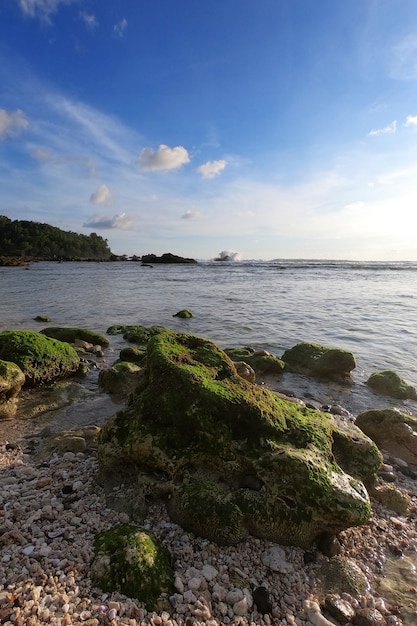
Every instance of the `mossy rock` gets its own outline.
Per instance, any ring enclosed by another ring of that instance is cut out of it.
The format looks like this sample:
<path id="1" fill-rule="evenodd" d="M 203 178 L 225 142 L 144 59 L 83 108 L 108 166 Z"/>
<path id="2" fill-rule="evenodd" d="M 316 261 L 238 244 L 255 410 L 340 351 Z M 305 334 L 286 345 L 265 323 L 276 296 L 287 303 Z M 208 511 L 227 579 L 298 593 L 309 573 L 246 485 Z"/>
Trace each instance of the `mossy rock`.
<path id="1" fill-rule="evenodd" d="M 284 361 L 273 355 L 263 350 L 257 351 L 249 347 L 237 347 L 233 348 L 227 348 L 223 351 L 235 362 L 239 362 L 242 361 L 251 366 L 258 375 L 267 375 L 265 374 L 279 375 L 284 371 L 285 365 Z"/>
<path id="2" fill-rule="evenodd" d="M 411 464 L 417 464 L 417 417 L 406 414 L 394 408 L 388 408 L 384 409 L 373 409 L 363 412 L 357 416 L 355 423 L 369 438 L 373 440 L 380 449 L 388 451 L 392 455 L 398 457 Z"/>
<path id="3" fill-rule="evenodd" d="M 149 611 L 156 610 L 158 599 L 162 593 L 173 593 L 174 572 L 171 563 L 170 555 L 167 549 L 156 537 L 134 525 L 120 525 L 98 534 L 94 542 L 94 551 L 95 555 L 90 572 L 93 583 L 105 592 L 118 592 L 142 602 Z"/>
<path id="4" fill-rule="evenodd" d="M 95 331 L 81 328 L 67 327 L 49 327 L 39 331 L 43 334 L 63 342 L 74 343 L 78 340 L 84 341 L 93 345 L 108 346 L 109 344 L 109 339 L 104 335 Z"/>
<path id="5" fill-rule="evenodd" d="M 100 370 L 98 380 L 99 384 L 109 393 L 116 396 L 125 397 L 134 390 L 138 383 L 138 377 L 141 367 L 135 363 L 127 361 L 116 361 L 111 368 L 108 368 Z"/>
<path id="6" fill-rule="evenodd" d="M 382 371 L 374 372 L 365 383 L 375 392 L 399 399 L 410 399 L 417 400 L 417 392 L 415 388 L 404 381 L 395 371 L 389 370 L 384 370 Z"/>
<path id="7" fill-rule="evenodd" d="M 36 321 L 44 323 L 47 323 L 52 321 L 51 318 L 46 315 L 42 314 L 38 314 L 34 319 Z"/>
<path id="8" fill-rule="evenodd" d="M 184 319 L 188 319 L 193 317 L 193 316 L 192 312 L 186 309 L 184 309 L 177 312 L 177 313 L 172 316 L 177 317 Z"/>
<path id="9" fill-rule="evenodd" d="M 340 594 L 344 592 L 348 593 L 354 596 L 362 595 L 369 588 L 369 584 L 367 578 L 358 565 L 353 559 L 340 555 L 332 557 L 329 561 L 324 562 L 317 573 L 317 575 L 322 584 L 325 593 L 336 593 Z"/>
<path id="10" fill-rule="evenodd" d="M 17 397 L 25 381 L 25 376 L 19 366 L 11 362 L 0 360 L 0 419 L 10 419 L 16 414 L 17 406 Z"/>
<path id="11" fill-rule="evenodd" d="M 154 326 L 148 327 L 141 325 L 113 325 L 106 330 L 107 334 L 112 335 L 122 334 L 123 338 L 131 342 L 145 347 L 150 339 L 157 334 L 166 330 L 166 328 L 162 326 Z"/>
<path id="12" fill-rule="evenodd" d="M 356 361 L 352 352 L 342 349 L 325 347 L 318 344 L 303 342 L 285 351 L 281 358 L 285 363 L 287 368 L 291 371 L 317 377 L 321 377 L 339 380 L 349 380 L 351 371 L 356 367 Z"/>
<path id="13" fill-rule="evenodd" d="M 139 365 L 143 365 L 146 359 L 146 349 L 137 347 L 128 346 L 124 348 L 120 351 L 119 357 L 121 361 L 125 361 L 135 363 Z"/>
<path id="14" fill-rule="evenodd" d="M 371 495 L 384 506 L 390 510 L 393 511 L 399 515 L 406 515 L 411 501 L 410 494 L 404 493 L 394 486 L 385 484 L 373 490 Z"/>
<path id="15" fill-rule="evenodd" d="M 338 532 L 346 527 L 365 523 L 371 514 L 369 497 L 361 480 L 360 464 L 357 460 L 356 476 L 349 475 L 338 465 L 333 452 L 333 434 L 337 426 L 328 414 L 283 399 L 263 387 L 252 384 L 239 377 L 232 361 L 219 347 L 206 339 L 166 330 L 155 335 L 148 343 L 146 364 L 135 392 L 130 398 L 125 409 L 117 413 L 104 426 L 100 434 L 98 450 L 100 480 L 103 484 L 117 476 L 128 485 L 139 485 L 145 500 L 160 494 L 171 495 L 171 513 L 184 527 L 216 541 L 236 541 L 250 533 L 284 543 L 309 547 L 319 531 Z M 380 456 L 377 452 L 363 464 L 363 475 L 375 474 L 380 467 Z M 241 488 L 242 478 L 251 475 L 264 487 L 257 495 L 251 490 Z M 212 513 L 206 521 L 199 511 L 205 500 L 209 500 Z M 357 440 L 365 439 L 372 454 L 376 447 L 358 430 Z"/>
<path id="16" fill-rule="evenodd" d="M 39 384 L 49 383 L 77 372 L 80 360 L 76 351 L 68 343 L 59 341 L 37 332 L 27 330 L 15 331 L 0 332 L 0 358 L 12 362 L 19 366 L 25 376 L 25 386 L 31 386 Z"/>

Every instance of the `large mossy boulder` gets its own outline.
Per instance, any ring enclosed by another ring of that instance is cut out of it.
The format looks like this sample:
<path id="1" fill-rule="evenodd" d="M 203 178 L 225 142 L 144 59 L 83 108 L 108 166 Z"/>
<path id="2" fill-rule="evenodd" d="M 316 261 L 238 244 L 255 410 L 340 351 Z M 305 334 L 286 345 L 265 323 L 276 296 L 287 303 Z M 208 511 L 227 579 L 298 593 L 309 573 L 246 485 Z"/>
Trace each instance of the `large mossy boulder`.
<path id="1" fill-rule="evenodd" d="M 166 547 L 155 537 L 141 528 L 131 525 L 120 525 L 98 534 L 95 539 L 94 546 L 95 555 L 90 572 L 93 582 L 104 591 L 122 593 L 129 597 L 138 599 L 143 602 L 148 610 L 156 610 L 158 599 L 162 593 L 173 593 L 174 572 L 170 560 L 170 555 Z"/>
<path id="2" fill-rule="evenodd" d="M 17 397 L 21 388 L 25 381 L 25 376 L 19 366 L 11 362 L 0 360 L 0 419 L 8 419 L 15 416 L 17 408 Z"/>
<path id="3" fill-rule="evenodd" d="M 78 371 L 80 360 L 78 355 L 74 348 L 67 343 L 56 340 L 37 332 L 26 330 L 15 331 L 8 330 L 0 333 L 0 359 L 9 361 L 19 366 L 25 376 L 25 385 L 30 386 L 52 382 L 58 379 L 63 378 Z"/>
<path id="4" fill-rule="evenodd" d="M 347 350 L 325 347 L 317 344 L 306 342 L 302 342 L 285 351 L 281 358 L 285 363 L 288 370 L 316 377 L 320 377 L 344 381 L 350 379 L 350 373 L 356 366 L 356 361 L 353 353 Z"/>
<path id="5" fill-rule="evenodd" d="M 136 499 L 146 500 L 160 496 L 169 496 L 169 509 L 174 520 L 195 533 L 221 543 L 235 543 L 250 533 L 282 543 L 309 546 L 318 534 L 327 531 L 335 533 L 347 527 L 366 523 L 370 514 L 370 501 L 362 480 L 374 476 L 381 463 L 381 458 L 374 445 L 358 430 L 357 441 L 366 440 L 373 459 L 360 462 L 360 454 L 354 460 L 355 477 L 339 467 L 333 451 L 333 434 L 338 428 L 331 416 L 279 397 L 263 387 L 252 384 L 239 377 L 232 361 L 221 349 L 208 340 L 167 330 L 155 335 L 148 343 L 146 368 L 137 389 L 125 409 L 113 416 L 101 430 L 98 449 L 100 482 L 110 485 L 116 478 L 137 489 Z"/>
<path id="6" fill-rule="evenodd" d="M 385 450 L 394 456 L 398 457 L 411 464 L 417 464 L 417 417 L 406 414 L 394 408 L 388 408 L 384 409 L 373 409 L 363 412 L 357 416 L 355 423 L 368 437 L 372 439 L 381 450 Z"/>
<path id="7" fill-rule="evenodd" d="M 417 400 L 417 392 L 415 388 L 407 383 L 397 372 L 390 370 L 384 370 L 382 371 L 374 372 L 365 383 L 376 392 L 382 394 L 395 398 L 402 399 L 410 399 Z"/>
<path id="8" fill-rule="evenodd" d="M 284 361 L 264 350 L 259 350 L 257 351 L 250 347 L 237 347 L 233 348 L 226 348 L 225 353 L 235 362 L 244 362 L 251 366 L 256 373 L 261 376 L 269 374 L 274 375 L 280 375 L 284 371 L 285 365 Z"/>
<path id="9" fill-rule="evenodd" d="M 109 346 L 109 339 L 104 335 L 98 332 L 87 329 L 74 327 L 49 327 L 40 331 L 42 334 L 60 341 L 67 342 L 72 344 L 79 340 L 96 345 L 105 346 Z"/>

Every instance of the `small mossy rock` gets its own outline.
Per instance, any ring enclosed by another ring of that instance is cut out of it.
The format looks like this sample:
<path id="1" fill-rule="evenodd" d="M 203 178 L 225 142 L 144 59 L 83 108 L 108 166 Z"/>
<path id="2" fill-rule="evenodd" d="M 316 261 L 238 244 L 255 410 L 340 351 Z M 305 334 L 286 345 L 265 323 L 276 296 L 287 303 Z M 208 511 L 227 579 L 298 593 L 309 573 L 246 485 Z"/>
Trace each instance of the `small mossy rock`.
<path id="1" fill-rule="evenodd" d="M 368 589 L 369 585 L 367 578 L 358 565 L 353 559 L 340 555 L 331 558 L 322 564 L 317 574 L 325 593 L 341 593 L 345 592 L 355 596 L 362 595 Z"/>
<path id="2" fill-rule="evenodd" d="M 325 347 L 317 344 L 306 342 L 302 342 L 285 351 L 281 358 L 285 363 L 287 368 L 292 371 L 318 377 L 322 377 L 339 380 L 349 380 L 351 371 L 356 367 L 356 361 L 353 353 L 347 350 Z"/>
<path id="3" fill-rule="evenodd" d="M 337 464 L 332 451 L 334 423 L 327 414 L 281 398 L 267 389 L 248 382 L 239 377 L 232 361 L 220 348 L 207 339 L 167 330 L 157 333 L 148 341 L 146 365 L 140 376 L 139 385 L 129 399 L 125 409 L 115 414 L 102 428 L 98 445 L 99 479 L 104 485 L 116 476 L 127 485 L 140 488 L 144 500 L 171 495 L 171 515 L 185 527 L 217 541 L 235 541 L 249 533 L 281 543 L 310 546 L 319 532 L 327 531 L 336 534 L 347 527 L 365 523 L 371 514 L 369 496 L 362 482 L 342 470 Z M 209 497 L 212 505 L 211 527 L 201 519 L 197 504 Z M 251 475 L 262 485 L 261 491 L 252 491 L 242 480 Z M 381 464 L 378 456 L 375 473 Z M 358 431 L 358 439 L 365 436 Z"/>
<path id="4" fill-rule="evenodd" d="M 98 381 L 100 385 L 110 394 L 122 397 L 126 397 L 134 390 L 138 383 L 138 377 L 141 367 L 135 363 L 127 361 L 116 361 L 111 368 L 108 368 L 100 370 Z"/>
<path id="5" fill-rule="evenodd" d="M 234 361 L 234 365 L 236 369 L 237 374 L 242 378 L 248 382 L 255 383 L 256 379 L 256 373 L 254 369 L 247 363 L 243 361 Z"/>
<path id="6" fill-rule="evenodd" d="M 172 316 L 177 317 L 184 319 L 188 319 L 192 317 L 194 317 L 193 316 L 192 312 L 186 309 L 184 309 L 177 312 L 177 313 Z"/>
<path id="7" fill-rule="evenodd" d="M 412 416 L 401 412 L 394 408 L 388 408 L 386 409 L 371 409 L 360 414 L 356 418 L 355 423 L 365 434 L 375 442 L 379 449 L 388 451 L 392 456 L 397 457 L 410 464 L 417 464 L 417 417 Z"/>
<path id="8" fill-rule="evenodd" d="M 410 399 L 417 400 L 417 392 L 415 388 L 404 381 L 395 371 L 389 370 L 384 370 L 382 371 L 374 372 L 365 383 L 376 392 L 382 394 L 395 398 L 402 399 Z"/>
<path id="9" fill-rule="evenodd" d="M 104 335 L 98 332 L 82 328 L 66 327 L 49 327 L 39 331 L 43 334 L 63 342 L 74 343 L 78 340 L 84 341 L 93 345 L 108 346 L 109 344 L 109 339 Z"/>
<path id="10" fill-rule="evenodd" d="M 106 330 L 107 334 L 111 335 L 122 334 L 123 338 L 131 342 L 142 346 L 146 346 L 149 340 L 155 335 L 165 331 L 167 329 L 162 326 L 154 326 L 148 327 L 141 325 L 113 325 Z"/>
<path id="11" fill-rule="evenodd" d="M 385 507 L 399 515 L 405 515 L 409 507 L 411 501 L 410 496 L 406 493 L 404 493 L 394 486 L 390 485 L 383 485 L 376 488 L 370 494 Z"/>
<path id="12" fill-rule="evenodd" d="M 50 322 L 51 320 L 52 319 L 47 316 L 42 314 L 35 316 L 34 320 L 39 322 L 46 323 Z"/>
<path id="13" fill-rule="evenodd" d="M 50 338 L 37 332 L 26 330 L 19 331 L 4 331 L 0 333 L 0 358 L 17 364 L 25 375 L 25 386 L 31 386 L 39 384 L 49 383 L 77 372 L 80 360 L 78 355 L 74 348 L 67 343 Z"/>
<path id="14" fill-rule="evenodd" d="M 158 599 L 162 593 L 173 593 L 174 572 L 170 562 L 170 555 L 166 547 L 154 536 L 136 526 L 130 525 L 121 525 L 98 534 L 94 542 L 94 551 L 95 555 L 91 568 L 91 578 L 98 587 L 107 592 L 118 592 L 142 602 L 150 612 L 156 608 Z"/>
<path id="15" fill-rule="evenodd" d="M 25 376 L 19 366 L 11 362 L 0 360 L 0 419 L 9 419 L 15 416 L 17 408 L 17 397 L 25 381 Z"/>
<path id="16" fill-rule="evenodd" d="M 284 361 L 273 355 L 263 350 L 257 351 L 250 347 L 236 348 L 226 348 L 225 353 L 235 362 L 243 361 L 250 365 L 258 375 L 267 375 L 265 374 L 279 375 L 284 371 L 285 365 Z"/>
<path id="17" fill-rule="evenodd" d="M 139 365 L 143 365 L 146 359 L 146 349 L 135 347 L 128 346 L 124 348 L 120 351 L 119 357 L 121 361 L 125 361 L 135 363 Z"/>

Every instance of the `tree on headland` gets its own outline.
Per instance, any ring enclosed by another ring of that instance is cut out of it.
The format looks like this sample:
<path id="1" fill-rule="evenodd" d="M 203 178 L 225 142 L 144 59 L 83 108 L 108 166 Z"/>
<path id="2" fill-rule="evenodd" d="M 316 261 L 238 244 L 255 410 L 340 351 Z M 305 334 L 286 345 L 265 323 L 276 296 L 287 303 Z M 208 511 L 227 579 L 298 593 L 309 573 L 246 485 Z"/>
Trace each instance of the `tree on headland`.
<path id="1" fill-rule="evenodd" d="M 47 224 L 30 221 L 12 220 L 5 216 L 0 216 L 0 256 L 7 257 L 29 257 L 46 260 L 109 260 L 112 255 L 107 240 L 94 233 L 87 235 L 79 234 L 69 231 L 64 231 L 58 228 Z"/>

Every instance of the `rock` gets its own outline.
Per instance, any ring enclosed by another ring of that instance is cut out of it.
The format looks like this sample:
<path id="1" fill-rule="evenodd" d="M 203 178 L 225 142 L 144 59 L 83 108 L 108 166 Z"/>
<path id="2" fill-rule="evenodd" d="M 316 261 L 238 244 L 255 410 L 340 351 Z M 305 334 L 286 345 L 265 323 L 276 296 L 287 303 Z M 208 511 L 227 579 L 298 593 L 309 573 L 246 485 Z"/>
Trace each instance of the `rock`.
<path id="1" fill-rule="evenodd" d="M 157 256 L 153 254 L 148 254 L 142 256 L 141 260 L 143 264 L 162 263 L 167 264 L 176 263 L 195 264 L 198 262 L 194 259 L 175 255 L 171 253 L 165 253 L 161 256 Z"/>
<path id="2" fill-rule="evenodd" d="M 341 546 L 339 541 L 336 536 L 330 533 L 324 532 L 319 535 L 317 539 L 317 548 L 321 553 L 330 558 L 337 555 L 341 553 Z"/>
<path id="3" fill-rule="evenodd" d="M 40 322 L 47 323 L 51 321 L 51 318 L 43 314 L 39 314 L 33 319 L 36 321 Z"/>
<path id="4" fill-rule="evenodd" d="M 126 361 L 117 361 L 111 366 L 113 367 L 100 370 L 98 380 L 99 384 L 110 394 L 123 398 L 127 397 L 136 387 L 139 381 L 139 374 L 141 370 L 141 367 L 135 363 Z"/>
<path id="5" fill-rule="evenodd" d="M 406 493 L 404 493 L 397 488 L 391 485 L 383 485 L 372 490 L 371 495 L 384 506 L 389 509 L 400 515 L 405 515 L 409 507 L 411 501 L 410 496 Z"/>
<path id="6" fill-rule="evenodd" d="M 226 348 L 225 353 L 234 361 L 236 367 L 236 362 L 243 362 L 248 365 L 259 375 L 273 374 L 280 375 L 283 371 L 285 367 L 285 363 L 277 357 L 265 351 L 256 351 L 252 348 L 248 347 L 238 348 Z"/>
<path id="7" fill-rule="evenodd" d="M 352 624 L 355 626 L 386 626 L 386 621 L 384 617 L 377 609 L 373 608 L 363 608 L 357 610 L 355 615 L 352 620 Z"/>
<path id="8" fill-rule="evenodd" d="M 236 543 L 250 534 L 279 543 L 309 547 L 321 531 L 336 533 L 348 527 L 365 523 L 370 516 L 370 500 L 361 478 L 360 454 L 355 457 L 353 439 L 349 443 L 355 463 L 356 477 L 346 473 L 335 462 L 333 434 L 337 427 L 331 416 L 284 399 L 264 388 L 249 383 L 238 376 L 232 361 L 221 349 L 207 339 L 166 330 L 155 334 L 148 342 L 146 364 L 138 387 L 125 408 L 114 415 L 102 428 L 98 447 L 99 479 L 103 484 L 117 479 L 135 490 L 144 503 L 150 498 L 168 497 L 169 511 L 173 520 L 187 530 L 221 544 Z M 372 461 L 363 459 L 363 474 L 368 478 L 378 470 L 382 460 L 374 444 L 358 430 L 355 437 L 362 454 L 367 449 Z M 241 487 L 241 480 L 247 476 L 254 476 L 263 484 L 260 490 Z"/>
<path id="9" fill-rule="evenodd" d="M 92 579 L 96 585 L 104 591 L 122 593 L 132 598 L 136 598 L 143 602 L 148 610 L 155 610 L 158 599 L 162 593 L 173 593 L 174 574 L 170 562 L 170 556 L 164 545 L 149 533 L 135 526 L 129 525 L 121 525 L 98 534 L 95 539 L 94 546 L 95 555 L 90 572 Z"/>
<path id="10" fill-rule="evenodd" d="M 80 360 L 78 355 L 74 348 L 67 343 L 50 338 L 36 332 L 27 330 L 16 331 L 8 330 L 0 333 L 0 358 L 18 365 L 25 376 L 25 386 L 49 383 L 77 372 Z"/>
<path id="11" fill-rule="evenodd" d="M 350 351 L 334 348 L 330 348 L 307 342 L 303 342 L 285 351 L 281 358 L 285 363 L 287 368 L 292 371 L 318 377 L 322 377 L 339 380 L 350 380 L 350 371 L 356 367 L 356 361 L 354 355 Z"/>
<path id="12" fill-rule="evenodd" d="M 272 601 L 270 595 L 268 591 L 264 586 L 260 586 L 253 590 L 253 599 L 257 607 L 259 613 L 264 614 L 271 613 L 272 609 Z"/>
<path id="13" fill-rule="evenodd" d="M 124 348 L 120 351 L 119 358 L 121 361 L 125 361 L 135 363 L 139 365 L 144 365 L 146 358 L 146 350 L 142 348 L 129 346 Z"/>
<path id="14" fill-rule="evenodd" d="M 376 392 L 382 394 L 395 398 L 404 399 L 410 399 L 417 400 L 417 392 L 415 388 L 404 381 L 395 371 L 389 370 L 385 370 L 383 371 L 374 372 L 365 383 Z"/>
<path id="15" fill-rule="evenodd" d="M 306 600 L 304 604 L 305 604 L 305 608 L 309 622 L 315 626 L 334 626 L 333 622 L 330 622 L 326 617 L 322 615 L 319 604 L 314 601 Z"/>
<path id="16" fill-rule="evenodd" d="M 363 432 L 375 442 L 380 449 L 384 449 L 393 456 L 398 457 L 411 464 L 417 464 L 417 417 L 403 413 L 396 409 L 390 408 L 385 409 L 373 409 L 363 412 L 357 416 L 355 423 Z"/>
<path id="17" fill-rule="evenodd" d="M 278 546 L 274 546 L 264 552 L 261 556 L 261 560 L 264 565 L 273 571 L 285 574 L 291 573 L 294 570 L 293 565 L 287 562 L 286 559 L 284 550 Z"/>
<path id="18" fill-rule="evenodd" d="M 12 362 L 0 360 L 0 419 L 9 419 L 15 416 L 17 408 L 17 397 L 21 388 L 25 381 L 25 376 L 19 366 Z"/>
<path id="19" fill-rule="evenodd" d="M 237 374 L 242 378 L 248 382 L 255 383 L 256 379 L 256 374 L 253 368 L 244 361 L 238 361 L 234 363 Z"/>
<path id="20" fill-rule="evenodd" d="M 63 342 L 74 343 L 78 339 L 94 345 L 107 346 L 109 345 L 109 339 L 104 335 L 95 331 L 81 328 L 67 327 L 47 327 L 39 332 L 43 334 Z"/>
<path id="21" fill-rule="evenodd" d="M 162 326 L 154 326 L 148 327 L 141 325 L 112 325 L 107 330 L 107 334 L 111 335 L 122 334 L 124 339 L 128 341 L 142 346 L 146 346 L 149 340 L 154 336 L 159 333 L 166 331 L 166 328 Z"/>
<path id="22" fill-rule="evenodd" d="M 330 558 L 328 562 L 323 563 L 318 572 L 318 577 L 321 581 L 323 588 L 326 593 L 341 593 L 346 592 L 354 596 L 364 593 L 369 585 L 365 575 L 353 559 L 339 555 Z"/>
<path id="23" fill-rule="evenodd" d="M 351 605 L 347 601 L 342 599 L 339 595 L 335 594 L 327 594 L 325 598 L 325 608 L 332 618 L 333 617 L 339 623 L 342 625 L 352 621 L 352 619 L 355 615 L 355 611 Z"/>
<path id="24" fill-rule="evenodd" d="M 193 317 L 193 315 L 189 310 L 185 309 L 178 311 L 177 313 L 172 316 L 177 317 L 184 319 L 188 319 L 192 317 Z"/>

